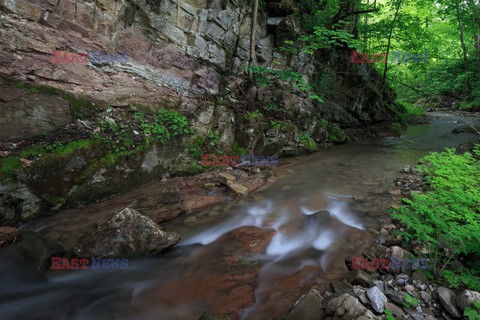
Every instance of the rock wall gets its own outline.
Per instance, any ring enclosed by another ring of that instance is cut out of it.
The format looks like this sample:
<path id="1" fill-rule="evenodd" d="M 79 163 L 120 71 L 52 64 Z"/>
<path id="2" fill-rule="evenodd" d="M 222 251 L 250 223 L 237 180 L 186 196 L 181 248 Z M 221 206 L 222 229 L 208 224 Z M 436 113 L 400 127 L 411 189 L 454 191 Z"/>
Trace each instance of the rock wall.
<path id="1" fill-rule="evenodd" d="M 218 93 L 222 74 L 238 72 L 245 64 L 248 53 L 251 22 L 249 4 L 247 0 L 198 0 L 174 1 L 170 0 L 96 1 L 51 0 L 46 1 L 0 0 L 0 50 L 4 53 L 0 58 L 0 73 L 65 90 L 97 102 L 120 106 L 125 106 L 132 102 L 155 106 L 155 99 L 162 98 L 172 99 L 204 93 Z M 52 64 L 51 51 L 79 52 L 84 53 L 97 50 L 107 52 L 127 52 L 129 63 L 101 64 Z M 257 32 L 258 54 L 260 62 L 271 62 L 273 49 L 273 34 L 268 35 L 265 19 L 262 15 Z"/>

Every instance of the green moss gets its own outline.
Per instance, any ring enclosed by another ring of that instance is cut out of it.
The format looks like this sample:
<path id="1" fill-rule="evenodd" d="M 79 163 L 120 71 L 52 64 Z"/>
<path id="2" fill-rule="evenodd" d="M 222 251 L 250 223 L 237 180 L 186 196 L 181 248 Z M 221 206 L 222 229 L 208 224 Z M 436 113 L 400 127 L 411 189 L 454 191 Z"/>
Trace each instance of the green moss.
<path id="1" fill-rule="evenodd" d="M 192 174 L 196 174 L 203 171 L 204 167 L 201 166 L 196 163 L 191 163 L 187 169 L 188 173 Z"/>
<path id="2" fill-rule="evenodd" d="M 22 158 L 27 158 L 33 156 L 37 156 L 41 154 L 46 152 L 45 146 L 43 145 L 34 145 L 20 151 L 19 153 L 19 157 Z"/>
<path id="3" fill-rule="evenodd" d="M 13 156 L 9 156 L 4 158 L 0 158 L 0 181 L 8 182 L 9 180 L 10 182 L 13 177 L 13 172 L 16 170 L 21 170 L 22 166 L 20 161 L 17 157 Z"/>
<path id="4" fill-rule="evenodd" d="M 54 149 L 53 152 L 64 156 L 68 155 L 79 149 L 90 148 L 95 142 L 94 140 L 90 139 L 83 139 L 85 140 L 80 140 L 71 142 L 69 143 L 65 146 L 62 145 Z"/>
<path id="5" fill-rule="evenodd" d="M 92 103 L 86 100 L 80 99 L 70 94 L 54 88 L 47 86 L 40 86 L 16 80 L 14 84 L 17 88 L 21 88 L 27 90 L 30 94 L 39 93 L 51 95 L 59 95 L 65 100 L 69 102 L 72 112 L 75 118 L 84 118 L 92 114 L 96 108 Z"/>

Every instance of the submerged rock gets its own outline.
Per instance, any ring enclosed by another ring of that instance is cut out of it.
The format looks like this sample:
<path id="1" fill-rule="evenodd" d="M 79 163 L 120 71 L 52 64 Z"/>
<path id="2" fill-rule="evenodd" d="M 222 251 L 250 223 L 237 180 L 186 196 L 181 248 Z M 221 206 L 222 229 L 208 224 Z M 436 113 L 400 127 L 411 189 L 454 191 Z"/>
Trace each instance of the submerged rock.
<path id="1" fill-rule="evenodd" d="M 97 231 L 92 235 L 84 235 L 79 241 L 74 251 L 77 256 L 102 256 L 103 258 L 118 257 L 127 257 L 145 255 L 155 255 L 177 244 L 180 240 L 180 236 L 176 233 L 164 231 L 151 219 L 132 209 L 127 208 L 115 214 L 107 221 L 98 227 Z"/>
<path id="2" fill-rule="evenodd" d="M 476 133 L 475 129 L 469 126 L 465 125 L 457 127 L 452 130 L 452 133 L 456 134 L 463 133 Z"/>
<path id="3" fill-rule="evenodd" d="M 31 269 L 36 272 L 44 272 L 51 267 L 51 262 L 50 258 L 54 256 L 62 256 L 67 252 L 61 245 L 42 236 L 32 231 L 25 231 L 22 235 L 20 240 L 9 248 L 17 257 Z"/>

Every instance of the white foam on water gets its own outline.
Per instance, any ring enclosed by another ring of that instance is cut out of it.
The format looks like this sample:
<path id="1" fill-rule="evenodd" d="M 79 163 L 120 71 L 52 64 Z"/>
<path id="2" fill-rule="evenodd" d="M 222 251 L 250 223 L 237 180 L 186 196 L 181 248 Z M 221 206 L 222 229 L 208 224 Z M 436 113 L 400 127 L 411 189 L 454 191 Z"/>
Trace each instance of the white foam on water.
<path id="1" fill-rule="evenodd" d="M 320 234 L 315 240 L 312 245 L 315 249 L 320 250 L 325 250 L 330 247 L 333 243 L 336 237 L 334 233 L 332 231 L 328 230 L 321 233 Z"/>
<path id="2" fill-rule="evenodd" d="M 331 201 L 329 206 L 327 210 L 335 217 L 344 224 L 352 227 L 357 229 L 364 230 L 364 227 L 352 213 L 348 210 L 347 203 L 340 201 L 333 200 L 335 201 Z"/>
<path id="3" fill-rule="evenodd" d="M 240 227 L 245 226 L 250 226 L 263 227 L 266 216 L 271 212 L 273 204 L 271 200 L 266 203 L 267 204 L 254 206 L 248 208 L 247 215 L 242 217 L 238 215 L 231 219 L 225 222 L 215 226 L 209 229 L 183 241 L 178 245 L 182 246 L 200 243 L 200 244 L 205 245 L 212 243 L 224 234 Z"/>
<path id="4" fill-rule="evenodd" d="M 304 215 L 311 215 L 319 211 L 317 210 L 313 210 L 306 207 L 302 207 L 304 206 L 300 207 L 300 209 Z"/>

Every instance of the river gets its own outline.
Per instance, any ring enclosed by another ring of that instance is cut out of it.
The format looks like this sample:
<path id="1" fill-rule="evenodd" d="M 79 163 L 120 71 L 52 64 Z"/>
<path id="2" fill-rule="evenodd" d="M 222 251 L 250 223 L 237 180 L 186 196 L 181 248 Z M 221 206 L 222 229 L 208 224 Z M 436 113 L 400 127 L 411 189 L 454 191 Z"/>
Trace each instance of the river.
<path id="1" fill-rule="evenodd" d="M 450 113 L 430 113 L 430 123 L 409 127 L 401 137 L 390 137 L 341 145 L 328 150 L 292 159 L 274 182 L 239 201 L 212 206 L 193 213 L 197 219 L 194 224 L 185 222 L 186 217 L 180 217 L 162 226 L 181 235 L 182 241 L 170 251 L 157 257 L 129 260 L 128 270 L 84 270 L 48 272 L 45 276 L 37 276 L 11 261 L 0 250 L 0 314 L 2 319 L 197 319 L 205 311 L 231 314 L 232 319 L 282 319 L 297 298 L 312 286 L 327 288 L 329 281 L 344 277 L 347 272 L 344 261 L 345 256 L 361 254 L 375 243 L 379 223 L 385 215 L 393 199 L 387 191 L 393 189 L 393 181 L 406 164 L 414 164 L 428 152 L 469 144 L 476 138 L 473 134 L 451 134 L 452 129 L 462 124 Z M 37 231 L 48 232 L 49 225 L 37 226 Z"/>

